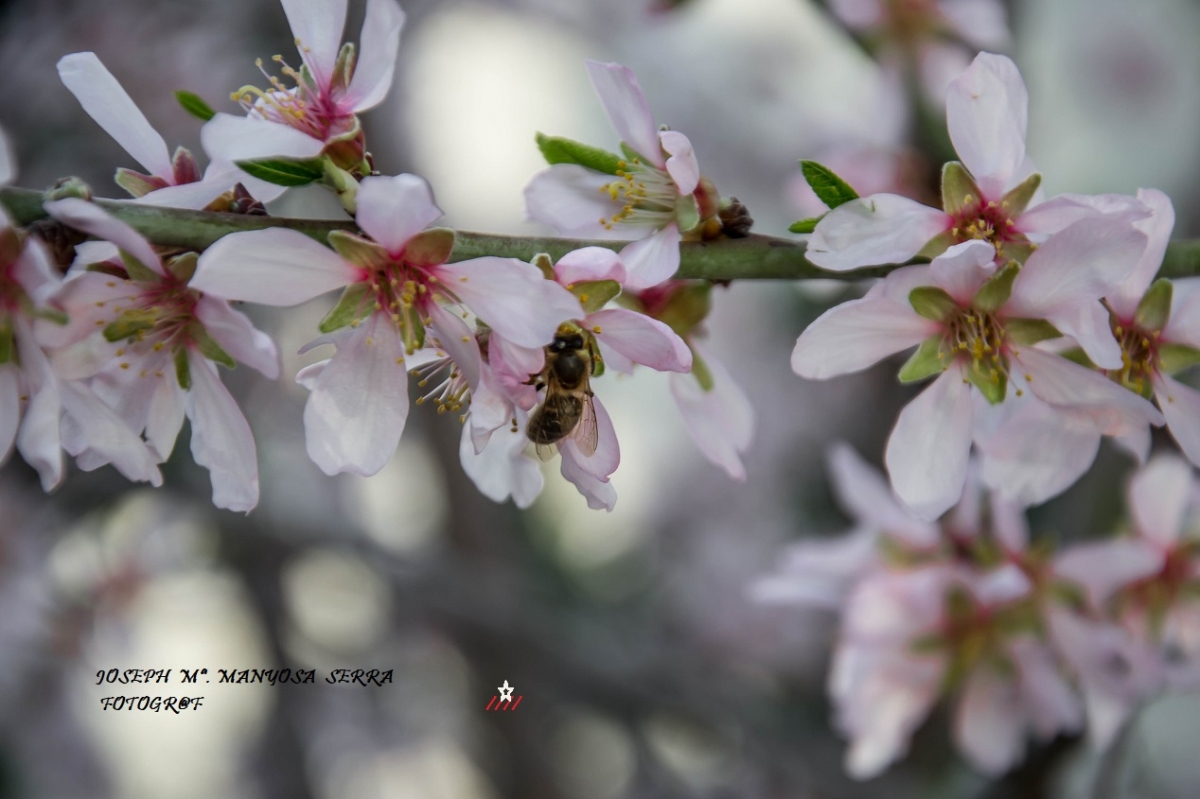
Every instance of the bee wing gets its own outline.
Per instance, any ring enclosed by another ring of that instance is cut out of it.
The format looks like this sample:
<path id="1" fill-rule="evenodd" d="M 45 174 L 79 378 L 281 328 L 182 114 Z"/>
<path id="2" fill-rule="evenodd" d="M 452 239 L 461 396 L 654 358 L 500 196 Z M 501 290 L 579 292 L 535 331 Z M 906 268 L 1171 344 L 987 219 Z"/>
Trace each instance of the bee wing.
<path id="1" fill-rule="evenodd" d="M 598 443 L 598 427 L 597 418 L 592 397 L 589 395 L 584 399 L 580 419 L 572 435 L 580 451 L 584 456 L 589 457 L 595 453 Z"/>
<path id="2" fill-rule="evenodd" d="M 553 459 L 558 453 L 558 448 L 556 444 L 535 444 L 535 451 L 540 461 L 547 462 Z"/>

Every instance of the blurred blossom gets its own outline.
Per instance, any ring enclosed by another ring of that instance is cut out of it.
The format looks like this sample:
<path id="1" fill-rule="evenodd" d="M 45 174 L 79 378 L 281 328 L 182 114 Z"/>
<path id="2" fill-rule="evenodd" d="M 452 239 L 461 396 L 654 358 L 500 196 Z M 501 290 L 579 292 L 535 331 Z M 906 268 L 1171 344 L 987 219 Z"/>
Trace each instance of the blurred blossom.
<path id="1" fill-rule="evenodd" d="M 569 710 L 556 724 L 551 741 L 554 776 L 563 794 L 581 799 L 617 799 L 625 794 L 634 775 L 637 764 L 636 750 L 628 730 L 614 721 L 599 714 L 578 710 Z"/>
<path id="2" fill-rule="evenodd" d="M 310 550 L 286 566 L 281 576 L 283 592 L 292 620 L 301 634 L 320 647 L 338 653 L 362 652 L 372 646 L 387 627 L 390 611 L 390 590 L 381 576 L 363 560 L 350 554 L 332 551 Z"/>

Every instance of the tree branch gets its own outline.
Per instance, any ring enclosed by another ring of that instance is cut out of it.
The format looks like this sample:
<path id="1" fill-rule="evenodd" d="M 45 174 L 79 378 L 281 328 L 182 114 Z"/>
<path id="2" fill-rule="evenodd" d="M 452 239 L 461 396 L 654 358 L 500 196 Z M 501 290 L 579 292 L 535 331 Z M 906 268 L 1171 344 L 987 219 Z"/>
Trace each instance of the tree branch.
<path id="1" fill-rule="evenodd" d="M 772 279 L 794 280 L 827 279 L 850 281 L 885 276 L 899 265 L 874 267 L 845 272 L 826 272 L 806 260 L 804 242 L 758 234 L 744 238 L 682 243 L 678 278 L 721 280 Z M 115 217 L 127 223 L 153 243 L 201 251 L 225 235 L 241 231 L 281 228 L 295 230 L 324 243 L 329 232 L 336 230 L 357 231 L 353 220 L 311 220 L 166 208 L 119 200 L 95 199 L 95 203 Z M 556 260 L 568 252 L 588 245 L 619 249 L 629 242 L 501 235 L 457 230 L 452 262 L 489 255 L 529 261 L 538 253 L 547 253 Z M 42 206 L 43 192 L 16 187 L 0 187 L 0 203 L 19 226 L 48 217 Z M 1177 240 L 1170 243 L 1159 275 L 1166 277 L 1200 276 L 1200 240 Z"/>

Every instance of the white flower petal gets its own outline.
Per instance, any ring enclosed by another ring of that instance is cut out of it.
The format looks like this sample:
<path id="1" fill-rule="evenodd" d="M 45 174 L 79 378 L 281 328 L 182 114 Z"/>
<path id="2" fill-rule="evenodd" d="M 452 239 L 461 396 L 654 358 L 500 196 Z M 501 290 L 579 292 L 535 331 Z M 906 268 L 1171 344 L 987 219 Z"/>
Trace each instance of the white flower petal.
<path id="1" fill-rule="evenodd" d="M 885 459 L 894 492 L 917 519 L 933 521 L 958 502 L 962 494 L 971 442 L 973 415 L 973 400 L 970 389 L 960 369 L 952 366 L 901 411 L 887 445 Z"/>
<path id="2" fill-rule="evenodd" d="M 230 181 L 205 179 L 200 181 L 169 186 L 152 191 L 131 201 L 137 204 L 185 209 L 202 210 L 220 195 L 229 190 L 239 181 L 249 181 L 249 176 L 237 169 L 238 177 Z"/>
<path id="3" fill-rule="evenodd" d="M 257 505 L 259 497 L 259 482 L 256 447 L 250 427 L 238 405 L 218 376 L 215 365 L 195 352 L 189 352 L 189 362 L 192 384 L 185 401 L 185 409 L 192 426 L 191 449 L 195 462 L 209 470 L 213 489 L 212 500 L 215 506 L 239 512 L 249 512 Z"/>
<path id="4" fill-rule="evenodd" d="M 836 538 L 812 538 L 790 545 L 785 551 L 777 573 L 754 581 L 748 592 L 751 600 L 771 604 L 790 604 L 840 610 L 852 585 L 878 559 L 878 532 L 874 529 L 863 528 Z"/>
<path id="5" fill-rule="evenodd" d="M 1015 220 L 1015 230 L 1028 235 L 1037 242 L 1083 219 L 1103 217 L 1114 223 L 1133 223 L 1150 217 L 1150 209 L 1137 198 L 1122 194 L 1085 195 L 1081 194 L 1062 194 L 1045 201 L 1031 201 L 1029 208 Z"/>
<path id="6" fill-rule="evenodd" d="M 1028 389 L 1038 398 L 1056 407 L 1077 411 L 1091 418 L 1098 431 L 1106 435 L 1125 435 L 1148 424 L 1161 425 L 1164 421 L 1162 414 L 1149 402 L 1097 372 L 1035 347 L 1026 347 L 1013 354 L 1012 379 L 1016 387 Z"/>
<path id="7" fill-rule="evenodd" d="M 30 296 L 35 305 L 44 306 L 51 301 L 52 296 L 62 288 L 63 280 L 44 243 L 37 236 L 29 236 L 25 241 L 20 254 L 12 267 L 11 275 Z"/>
<path id="8" fill-rule="evenodd" d="M 566 254 L 553 265 L 556 279 L 566 287 L 579 282 L 613 280 L 620 284 L 625 282 L 626 272 L 618 254 L 610 248 L 592 246 L 576 249 Z"/>
<path id="9" fill-rule="evenodd" d="M 955 245 L 933 260 L 930 266 L 930 275 L 935 283 L 944 290 L 956 301 L 965 307 L 970 304 L 978 290 L 995 272 L 995 248 L 988 243 L 976 240 L 965 242 Z"/>
<path id="10" fill-rule="evenodd" d="M 1005 10 L 1003 4 L 994 0 L 951 0 L 937 3 L 938 10 L 948 21 L 958 35 L 977 49 L 991 51 L 1008 49 L 1011 45 L 1011 34 L 1005 19 Z"/>
<path id="11" fill-rule="evenodd" d="M 201 128 L 201 142 L 205 151 L 213 161 L 232 163 L 241 160 L 251 160 L 275 156 L 295 158 L 307 158 L 317 156 L 324 149 L 324 142 L 287 125 L 251 117 L 234 116 L 226 113 L 218 113 Z"/>
<path id="12" fill-rule="evenodd" d="M 632 70 L 619 64 L 587 61 L 586 66 L 591 81 L 619 138 L 655 167 L 662 168 L 665 164 L 653 118 L 644 94 Z"/>
<path id="13" fill-rule="evenodd" d="M 148 411 L 145 433 L 147 440 L 161 462 L 169 459 L 185 417 L 186 395 L 180 387 L 173 372 L 164 372 L 163 376 L 156 379 L 156 383 Z"/>
<path id="14" fill-rule="evenodd" d="M 811 323 L 798 339 L 791 357 L 791 365 L 794 372 L 804 378 L 818 380 L 862 370 L 893 354 L 917 345 L 940 331 L 940 325 L 917 314 L 911 307 L 885 299 L 869 296 L 832 307 Z"/>
<path id="15" fill-rule="evenodd" d="M 1069 547 L 1055 559 L 1055 573 L 1061 577 L 1078 582 L 1087 590 L 1092 601 L 1099 608 L 1117 591 L 1128 584 L 1147 578 L 1161 570 L 1164 562 L 1164 555 L 1159 549 L 1147 541 L 1136 539 L 1113 539 L 1108 541 L 1076 543 Z"/>
<path id="16" fill-rule="evenodd" d="M 399 443 L 409 408 L 407 374 L 403 360 L 403 346 L 388 316 L 378 313 L 339 340 L 337 353 L 311 382 L 311 394 L 303 412 L 309 457 L 328 475 L 346 472 L 367 476 L 377 473 L 392 457 Z"/>
<path id="17" fill-rule="evenodd" d="M 1200 348 L 1200 277 L 1177 279 L 1172 281 L 1173 287 L 1172 307 L 1169 320 L 1163 331 L 1163 341 L 1181 343 Z"/>
<path id="18" fill-rule="evenodd" d="M 625 286 L 632 289 L 639 290 L 656 286 L 673 276 L 679 268 L 681 234 L 675 222 L 671 222 L 667 226 L 651 235 L 632 242 L 624 247 L 619 253 L 627 274 Z"/>
<path id="19" fill-rule="evenodd" d="M 429 184 L 418 176 L 406 173 L 395 176 L 376 176 L 364 178 L 358 187 L 356 221 L 362 230 L 394 256 L 400 255 L 408 241 L 441 216 L 443 212 L 435 205 Z"/>
<path id="20" fill-rule="evenodd" d="M 1009 554 L 1023 553 L 1028 546 L 1029 536 L 1028 524 L 1023 508 L 1019 505 L 994 495 L 990 501 L 992 533 Z"/>
<path id="21" fill-rule="evenodd" d="M 157 487 L 163 483 L 154 455 L 137 434 L 110 408 L 80 383 L 65 380 L 62 385 L 62 404 L 68 418 L 76 428 L 87 449 L 80 454 L 80 466 L 86 470 L 110 463 L 128 480 L 149 482 Z"/>
<path id="22" fill-rule="evenodd" d="M 223 299 L 245 301 L 278 306 L 297 305 L 325 293 L 359 281 L 365 277 L 364 269 L 347 262 L 327 247 L 296 231 L 277 229 L 238 232 L 223 237 L 201 254 L 190 287 Z"/>
<path id="23" fill-rule="evenodd" d="M 87 113 L 130 155 L 152 174 L 174 184 L 174 170 L 168 148 L 162 137 L 150 124 L 144 115 L 115 78 L 92 51 L 69 54 L 58 61 L 57 68 L 62 82 L 76 98 Z"/>
<path id="24" fill-rule="evenodd" d="M 528 440 L 520 429 L 515 433 L 508 427 L 497 428 L 492 434 L 485 448 L 476 454 L 468 426 L 464 427 L 459 453 L 464 472 L 471 478 L 480 492 L 495 502 L 502 503 L 511 496 L 515 505 L 520 508 L 528 508 L 543 489 L 544 479 L 538 462 L 524 454 Z"/>
<path id="25" fill-rule="evenodd" d="M 1053 322 L 1056 328 L 1065 335 L 1074 339 L 1097 366 L 1106 369 L 1120 369 L 1123 364 L 1121 348 L 1114 336 L 1110 322 L 1110 312 L 1098 301 L 1084 302 L 1059 309 L 1053 314 Z"/>
<path id="26" fill-rule="evenodd" d="M 844 443 L 838 443 L 828 452 L 827 461 L 834 493 L 839 505 L 859 523 L 873 530 L 902 540 L 905 544 L 919 548 L 931 548 L 937 545 L 941 537 L 939 527 L 916 519 L 897 503 L 890 487 L 881 473 L 866 463 L 852 447 Z"/>
<path id="27" fill-rule="evenodd" d="M 1165 454 L 1157 456 L 1134 474 L 1130 481 L 1128 505 L 1137 531 L 1143 537 L 1163 547 L 1168 548 L 1175 546 L 1182 532 L 1185 516 L 1194 482 L 1192 469 L 1187 462 L 1177 457 Z"/>
<path id="28" fill-rule="evenodd" d="M 576 454 L 570 453 L 564 447 L 560 452 L 560 471 L 563 477 L 576 486 L 578 492 L 586 498 L 589 508 L 596 510 L 602 509 L 611 512 L 615 506 L 617 497 L 614 486 L 607 480 L 602 480 L 591 474 L 578 463 Z"/>
<path id="29" fill-rule="evenodd" d="M 683 373 L 690 372 L 692 365 L 692 354 L 687 344 L 666 324 L 637 312 L 621 308 L 610 308 L 588 315 L 585 324 L 604 344 L 620 353 L 635 363 L 644 365 L 656 370 Z"/>
<path id="30" fill-rule="evenodd" d="M 581 310 L 578 299 L 555 281 L 545 279 L 540 270 L 531 264 L 514 259 L 487 256 L 436 267 L 436 274 L 448 290 L 452 292 L 474 313 L 502 336 L 517 345 L 525 347 L 540 347 L 550 343 L 559 325 L 563 322 L 580 316 Z"/>
<path id="31" fill-rule="evenodd" d="M 595 452 L 588 457 L 578 448 L 577 439 L 583 425 L 576 427 L 572 434 L 562 440 L 559 447 L 561 456 L 564 461 L 569 459 L 582 471 L 601 481 L 606 481 L 618 467 L 620 462 L 620 454 L 619 443 L 610 417 L 603 405 L 596 396 L 592 400 L 596 418 L 597 443 Z"/>
<path id="32" fill-rule="evenodd" d="M 963 163 L 976 179 L 987 199 L 996 199 L 1009 185 L 1025 159 L 1025 143 L 1028 115 L 1028 93 L 1016 65 L 1007 57 L 984 52 L 979 54 L 965 73 L 951 83 L 946 99 L 947 126 L 954 146 Z"/>
<path id="33" fill-rule="evenodd" d="M 670 156 L 664 166 L 674 181 L 681 195 L 690 195 L 695 191 L 700 179 L 700 171 L 693 147 L 688 137 L 677 131 L 668 130 L 657 133 L 662 147 Z"/>
<path id="34" fill-rule="evenodd" d="M 976 669 L 967 682 L 955 713 L 954 724 L 954 737 L 957 749 L 964 754 L 974 768 L 988 776 L 998 776 L 1014 766 L 1023 753 L 1023 719 L 1014 681 L 1000 674 L 995 668 L 985 664 Z"/>
<path id="35" fill-rule="evenodd" d="M 303 60 L 313 74 L 319 87 L 327 87 L 331 79 L 341 44 L 346 12 L 346 0 L 281 0 L 292 32 Z"/>
<path id="36" fill-rule="evenodd" d="M 1083 707 L 1073 687 L 1068 683 L 1062 667 L 1049 649 L 1044 643 L 1021 637 L 1009 646 L 1009 653 L 1019 669 L 1020 702 L 1024 713 L 1037 738 L 1045 742 L 1060 733 L 1077 733 L 1083 726 Z"/>
<path id="37" fill-rule="evenodd" d="M 817 225 L 807 244 L 806 258 L 819 267 L 834 271 L 846 271 L 867 266 L 905 262 L 917 254 L 930 240 L 951 227 L 953 220 L 940 210 L 927 207 L 907 198 L 890 194 L 877 194 L 842 204 L 828 213 Z"/>
<path id="38" fill-rule="evenodd" d="M 703 359 L 713 380 L 712 389 L 706 392 L 692 375 L 674 374 L 670 375 L 670 387 L 686 429 L 701 452 L 708 460 L 724 469 L 731 479 L 741 482 L 747 478 L 740 455 L 748 449 L 754 433 L 755 421 L 754 409 L 745 393 L 723 365 L 697 344 L 693 344 L 699 357 Z"/>
<path id="39" fill-rule="evenodd" d="M 38 471 L 43 489 L 48 492 L 61 483 L 64 473 L 60 427 L 60 419 L 62 412 L 60 381 L 56 379 L 45 356 L 22 320 L 18 317 L 15 321 L 15 337 L 22 370 L 25 380 L 24 392 L 29 398 L 16 436 L 16 445 L 23 458 Z"/>
<path id="40" fill-rule="evenodd" d="M 360 38 L 358 56 L 354 73 L 345 98 L 356 114 L 377 106 L 384 99 L 392 84 L 401 33 L 406 15 L 395 0 L 368 0 L 366 13 Z"/>
<path id="41" fill-rule="evenodd" d="M 149 269 L 161 275 L 165 274 L 159 258 L 147 240 L 125 223 L 110 216 L 98 206 L 77 198 L 68 198 L 44 203 L 44 207 L 49 214 L 67 225 L 112 243 L 139 261 Z"/>
<path id="42" fill-rule="evenodd" d="M 21 418 L 20 386 L 18 368 L 11 363 L 0 364 L 0 464 L 6 463 L 12 452 Z"/>
<path id="43" fill-rule="evenodd" d="M 1152 444 L 1151 428 L 1147 425 L 1125 435 L 1113 437 L 1113 443 L 1126 452 L 1140 464 L 1144 464 L 1149 457 Z"/>
<path id="44" fill-rule="evenodd" d="M 1159 374 L 1154 378 L 1155 393 L 1169 430 L 1183 452 L 1193 464 L 1200 466 L 1200 392 L 1164 374 Z"/>
<path id="45" fill-rule="evenodd" d="M 613 200 L 602 188 L 614 180 L 613 176 L 573 164 L 555 164 L 535 175 L 523 191 L 529 218 L 546 225 L 562 235 L 616 240 L 642 237 L 652 232 L 654 228 L 638 228 L 612 224 L 607 221 L 621 210 L 621 204 Z"/>
<path id="46" fill-rule="evenodd" d="M 1153 214 L 1148 218 L 1133 224 L 1148 237 L 1148 244 L 1133 271 L 1119 287 L 1108 296 L 1109 303 L 1119 319 L 1127 321 L 1132 319 L 1143 296 L 1155 278 L 1161 266 L 1175 222 L 1175 212 L 1169 197 L 1157 189 L 1139 189 L 1137 199 L 1146 205 Z"/>
<path id="47" fill-rule="evenodd" d="M 472 389 L 480 384 L 481 355 L 475 337 L 462 318 L 442 305 L 435 302 L 427 305 L 425 309 L 431 323 L 432 333 L 437 345 L 448 355 Z"/>
<path id="48" fill-rule="evenodd" d="M 251 367 L 270 379 L 277 379 L 280 372 L 280 357 L 276 345 L 267 334 L 257 329 L 244 314 L 230 307 L 228 302 L 212 296 L 201 296 L 195 307 L 195 314 L 213 340 L 237 361 Z"/>

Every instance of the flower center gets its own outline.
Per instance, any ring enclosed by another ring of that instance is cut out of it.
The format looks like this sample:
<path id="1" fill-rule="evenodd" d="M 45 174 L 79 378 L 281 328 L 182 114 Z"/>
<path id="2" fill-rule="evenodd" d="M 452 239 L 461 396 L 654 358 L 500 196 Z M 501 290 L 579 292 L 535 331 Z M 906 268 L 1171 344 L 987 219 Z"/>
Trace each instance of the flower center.
<path id="1" fill-rule="evenodd" d="M 661 228 L 673 220 L 676 209 L 676 199 L 679 195 L 676 185 L 667 172 L 641 163 L 637 158 L 632 163 L 624 161 L 618 163 L 617 179 L 600 187 L 600 192 L 608 195 L 612 201 L 622 206 L 612 217 L 600 218 L 600 223 L 609 231 L 619 224 L 643 227 Z"/>
<path id="2" fill-rule="evenodd" d="M 1003 243 L 1015 241 L 1026 241 L 1024 235 L 1014 230 L 1015 222 L 1004 211 L 996 201 L 983 202 L 978 201 L 969 204 L 954 216 L 954 225 L 951 230 L 955 243 L 976 240 L 988 242 L 998 249 Z"/>
<path id="3" fill-rule="evenodd" d="M 256 65 L 270 83 L 270 89 L 265 91 L 255 86 L 248 85 L 231 94 L 231 98 L 240 104 L 249 116 L 288 125 L 320 140 L 349 128 L 345 121 L 353 117 L 340 112 L 335 102 L 311 83 L 312 79 L 307 74 L 288 65 L 279 54 L 271 59 L 281 65 L 281 73 L 296 84 L 290 89 L 283 80 L 265 70 L 262 59 L 256 59 Z"/>
<path id="4" fill-rule="evenodd" d="M 1112 328 L 1122 352 L 1122 368 L 1108 371 L 1109 377 L 1135 392 L 1148 398 L 1152 396 L 1153 390 L 1151 380 L 1159 365 L 1158 345 L 1160 332 L 1145 331 L 1133 324 L 1124 325 L 1114 319 Z"/>
<path id="5" fill-rule="evenodd" d="M 459 411 L 470 401 L 470 387 L 466 379 L 453 360 L 446 356 L 411 369 L 410 374 L 418 379 L 418 388 L 427 389 L 432 381 L 437 381 L 431 390 L 416 399 L 416 404 L 421 404 L 432 399 L 436 404 L 438 413 Z M 465 413 L 459 420 L 465 422 Z"/>
<path id="6" fill-rule="evenodd" d="M 961 356 L 971 359 L 971 368 L 988 379 L 994 384 L 999 385 L 1002 377 L 1009 374 L 1009 364 L 1005 350 L 1006 336 L 1002 323 L 992 314 L 973 309 L 964 309 L 945 323 L 943 347 L 939 352 L 946 361 Z"/>

